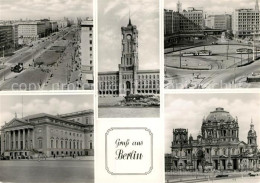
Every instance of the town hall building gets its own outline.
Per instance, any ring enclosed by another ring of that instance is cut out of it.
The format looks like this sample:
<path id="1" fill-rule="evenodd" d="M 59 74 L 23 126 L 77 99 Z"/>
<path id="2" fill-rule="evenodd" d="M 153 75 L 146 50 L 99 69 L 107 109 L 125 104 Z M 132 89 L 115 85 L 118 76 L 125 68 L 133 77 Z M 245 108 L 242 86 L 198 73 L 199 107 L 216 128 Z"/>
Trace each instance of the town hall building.
<path id="1" fill-rule="evenodd" d="M 99 96 L 127 96 L 131 94 L 136 94 L 149 95 L 154 94 L 156 95 L 160 93 L 160 75 L 159 70 L 139 70 L 138 45 L 138 31 L 136 26 L 131 23 L 131 18 L 127 26 L 121 28 L 122 36 L 122 49 L 121 64 L 119 64 L 119 71 L 105 72 L 98 72 L 98 88 Z"/>

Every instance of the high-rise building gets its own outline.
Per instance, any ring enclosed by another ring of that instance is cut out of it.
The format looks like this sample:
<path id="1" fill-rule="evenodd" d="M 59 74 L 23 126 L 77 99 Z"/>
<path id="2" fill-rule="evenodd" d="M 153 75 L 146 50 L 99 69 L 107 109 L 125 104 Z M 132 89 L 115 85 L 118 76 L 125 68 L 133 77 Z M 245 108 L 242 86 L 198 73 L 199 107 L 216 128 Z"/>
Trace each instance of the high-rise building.
<path id="1" fill-rule="evenodd" d="M 83 83 L 93 83 L 93 20 L 91 19 L 87 19 L 89 20 L 81 21 L 81 41 L 80 45 L 81 51 L 81 63 L 82 79 Z"/>
<path id="2" fill-rule="evenodd" d="M 184 10 L 180 13 L 185 17 L 191 22 L 196 25 L 202 28 L 203 30 L 205 25 L 204 18 L 204 13 L 202 8 L 198 8 L 190 7 L 186 10 Z M 185 24 L 189 21 L 185 21 L 181 22 L 181 25 L 183 22 L 183 28 L 184 30 L 187 25 Z"/>
<path id="3" fill-rule="evenodd" d="M 233 13 L 233 21 L 232 26 L 233 33 L 235 36 L 236 37 L 242 38 L 249 37 L 253 37 L 253 33 L 258 32 L 260 26 L 259 11 L 254 9 L 236 9 Z"/>
<path id="4" fill-rule="evenodd" d="M 170 35 L 175 34 L 180 32 L 184 33 L 189 32 L 197 32 L 203 30 L 205 27 L 204 15 L 203 8 L 198 8 L 190 7 L 186 10 L 182 10 L 182 4 L 178 0 L 177 7 L 177 11 L 169 10 L 164 9 L 164 35 Z"/>
<path id="5" fill-rule="evenodd" d="M 13 39 L 13 46 L 15 49 L 18 45 L 18 24 L 12 24 L 12 29 L 13 29 L 12 33 Z"/>
<path id="6" fill-rule="evenodd" d="M 212 29 L 229 30 L 233 29 L 232 28 L 232 19 L 231 15 L 225 14 L 221 15 L 211 15 L 207 16 L 206 20 L 205 21 L 205 26 Z"/>
<path id="7" fill-rule="evenodd" d="M 196 11 L 190 10 L 192 11 L 188 12 L 186 10 L 180 13 L 179 12 L 175 12 L 172 10 L 166 10 L 165 8 L 164 13 L 164 35 L 170 35 L 182 32 L 182 33 L 197 32 L 202 31 L 200 30 L 204 29 L 204 22 L 203 11 L 199 10 L 200 11 Z"/>
<path id="8" fill-rule="evenodd" d="M 0 48 L 2 52 L 2 49 L 7 49 L 13 47 L 13 29 L 12 25 L 0 25 Z"/>
<path id="9" fill-rule="evenodd" d="M 58 25 L 56 21 L 52 21 L 50 22 L 51 24 L 51 31 L 54 32 L 58 31 Z"/>
<path id="10" fill-rule="evenodd" d="M 28 44 L 30 41 L 38 39 L 38 38 L 46 36 L 46 27 L 44 22 L 41 22 L 35 21 L 33 22 L 22 22 L 18 23 L 18 38 L 22 40 L 21 43 L 24 44 Z"/>

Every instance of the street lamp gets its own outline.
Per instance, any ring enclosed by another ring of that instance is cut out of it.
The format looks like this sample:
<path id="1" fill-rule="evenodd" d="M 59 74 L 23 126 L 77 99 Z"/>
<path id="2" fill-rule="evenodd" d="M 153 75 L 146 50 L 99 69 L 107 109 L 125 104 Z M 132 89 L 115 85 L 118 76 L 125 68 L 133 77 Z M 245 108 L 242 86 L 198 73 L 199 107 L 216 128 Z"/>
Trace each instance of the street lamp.
<path id="1" fill-rule="evenodd" d="M 228 39 L 227 52 L 227 61 L 228 59 L 229 55 L 228 51 L 229 53 L 229 41 Z"/>
<path id="2" fill-rule="evenodd" d="M 235 57 L 234 60 L 234 84 L 235 86 L 236 73 L 235 67 L 236 69 L 235 62 Z"/>
<path id="3" fill-rule="evenodd" d="M 3 59 L 5 55 L 4 54 L 5 49 L 4 51 L 5 46 L 1 46 L 3 47 Z"/>
<path id="4" fill-rule="evenodd" d="M 180 69 L 181 67 L 181 60 L 182 62 L 181 57 L 181 49 L 183 48 L 180 48 Z"/>

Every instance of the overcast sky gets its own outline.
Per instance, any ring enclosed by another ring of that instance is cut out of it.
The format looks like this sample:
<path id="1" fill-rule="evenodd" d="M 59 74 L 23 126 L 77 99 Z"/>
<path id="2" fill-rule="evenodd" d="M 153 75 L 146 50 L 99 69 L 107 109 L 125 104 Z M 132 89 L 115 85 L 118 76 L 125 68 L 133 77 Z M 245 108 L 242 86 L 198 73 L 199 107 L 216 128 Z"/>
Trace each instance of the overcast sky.
<path id="1" fill-rule="evenodd" d="M 250 128 L 251 118 L 253 119 L 254 127 L 257 133 L 258 138 L 257 143 L 259 146 L 260 142 L 260 94 L 236 94 L 232 93 L 233 94 L 169 94 L 165 95 L 165 153 L 170 153 L 171 152 L 170 148 L 172 139 L 172 130 L 178 128 L 183 128 L 188 129 L 189 135 L 192 134 L 193 138 L 197 140 L 197 136 L 201 129 L 202 121 L 204 116 L 206 117 L 210 112 L 215 110 L 215 108 L 219 107 L 223 107 L 227 111 L 235 118 L 236 116 L 238 117 L 239 131 L 239 140 L 247 143 L 247 134 Z"/>
<path id="2" fill-rule="evenodd" d="M 70 18 L 81 17 L 83 18 L 88 17 L 93 17 L 93 5 L 92 0 L 0 0 L 0 20 L 8 20 L 27 19 L 25 18 L 31 19 L 35 19 L 46 18 L 50 17 L 50 19 L 59 19 L 65 17 L 72 17 Z"/>
<path id="3" fill-rule="evenodd" d="M 218 14 L 229 13 L 231 14 L 235 8 L 254 8 L 255 6 L 255 0 L 180 0 L 180 1 L 182 4 L 182 9 L 186 9 L 189 7 L 203 7 L 204 9 L 207 13 Z M 164 0 L 164 7 L 167 9 L 177 10 L 176 5 L 178 1 L 179 0 Z"/>
<path id="4" fill-rule="evenodd" d="M 84 110 L 93 109 L 93 96 L 91 95 L 47 95 L 43 96 L 39 95 L 29 95 L 31 96 L 26 95 L 26 96 L 12 96 L 0 96 L 0 129 L 3 124 L 4 126 L 4 121 L 8 122 L 13 119 L 16 112 L 18 118 L 22 118 L 22 110 L 24 117 L 28 115 L 40 113 L 46 113 L 55 115 L 60 114 L 80 111 Z"/>
<path id="5" fill-rule="evenodd" d="M 139 41 L 138 39 L 139 47 L 139 69 L 159 69 L 159 1 L 157 0 L 112 0 L 98 0 L 98 41 L 99 53 L 98 57 L 99 71 L 118 71 L 118 64 L 120 63 L 121 55 L 121 26 L 127 26 L 129 18 L 129 9 L 131 13 L 132 24 L 136 25 L 139 32 Z"/>

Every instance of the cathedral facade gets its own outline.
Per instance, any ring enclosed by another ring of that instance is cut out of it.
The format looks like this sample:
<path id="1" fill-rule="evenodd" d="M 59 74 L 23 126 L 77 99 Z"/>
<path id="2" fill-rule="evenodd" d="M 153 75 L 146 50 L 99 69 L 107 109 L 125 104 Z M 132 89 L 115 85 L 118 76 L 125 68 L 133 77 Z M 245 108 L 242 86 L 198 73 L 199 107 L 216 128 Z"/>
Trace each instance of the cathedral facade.
<path id="1" fill-rule="evenodd" d="M 197 140 L 188 134 L 188 129 L 173 129 L 173 137 L 171 147 L 171 154 L 165 154 L 165 171 L 171 171 L 184 170 L 193 171 L 220 170 L 218 171 L 233 170 L 241 171 L 248 170 L 255 170 L 260 168 L 260 156 L 257 144 L 257 136 L 253 122 L 251 122 L 247 138 L 247 143 L 239 140 L 239 127 L 238 118 L 233 118 L 230 113 L 224 110 L 224 108 L 217 108 L 213 111 L 202 121 L 201 131 L 197 137 Z"/>
<path id="2" fill-rule="evenodd" d="M 16 117 L 4 125 L 1 129 L 1 155 L 10 159 L 20 159 L 37 157 L 40 155 L 48 157 L 71 156 L 94 155 L 94 129 L 93 127 L 94 123 L 93 110 L 82 111 L 59 115 L 53 115 L 42 113 L 32 115 L 21 118 Z"/>
<path id="3" fill-rule="evenodd" d="M 138 31 L 136 26 L 132 24 L 130 18 L 127 26 L 121 28 L 122 36 L 122 49 L 121 64 L 119 64 L 119 71 L 111 72 L 98 72 L 98 86 L 99 96 L 127 96 L 131 94 L 160 94 L 160 75 L 159 70 L 139 70 L 138 45 Z"/>

